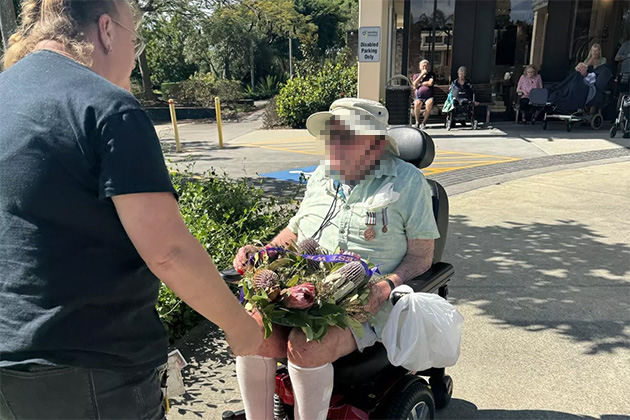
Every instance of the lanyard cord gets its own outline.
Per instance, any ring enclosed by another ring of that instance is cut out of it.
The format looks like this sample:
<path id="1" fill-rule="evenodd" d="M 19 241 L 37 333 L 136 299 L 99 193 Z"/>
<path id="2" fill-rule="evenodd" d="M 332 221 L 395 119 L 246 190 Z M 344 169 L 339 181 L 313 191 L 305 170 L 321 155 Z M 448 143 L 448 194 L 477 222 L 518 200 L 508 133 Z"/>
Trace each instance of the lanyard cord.
<path id="1" fill-rule="evenodd" d="M 337 209 L 337 205 L 339 193 L 341 187 L 341 183 L 338 183 L 337 187 L 335 191 L 335 196 L 327 213 L 323 219 L 321 224 L 317 231 L 311 236 L 318 241 L 321 237 L 323 230 L 330 226 L 335 217 L 340 213 L 341 209 Z"/>

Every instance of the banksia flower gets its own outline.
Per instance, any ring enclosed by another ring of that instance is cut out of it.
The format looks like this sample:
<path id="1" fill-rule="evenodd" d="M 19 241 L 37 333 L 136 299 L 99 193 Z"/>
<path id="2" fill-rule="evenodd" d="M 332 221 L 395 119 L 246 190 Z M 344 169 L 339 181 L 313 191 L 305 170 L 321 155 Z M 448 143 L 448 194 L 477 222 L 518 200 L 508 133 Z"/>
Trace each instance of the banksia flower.
<path id="1" fill-rule="evenodd" d="M 316 255 L 319 251 L 319 244 L 315 239 L 311 238 L 306 238 L 298 243 L 296 246 L 298 251 L 303 254 Z"/>
<path id="2" fill-rule="evenodd" d="M 338 274 L 342 276 L 348 281 L 353 283 L 357 285 L 363 281 L 366 274 L 365 269 L 360 261 L 354 261 L 345 265 L 335 272 L 334 274 Z"/>
<path id="3" fill-rule="evenodd" d="M 278 287 L 279 283 L 279 276 L 274 272 L 270 270 L 266 269 L 260 269 L 255 272 L 253 278 L 253 284 L 255 289 L 258 290 L 262 289 L 269 290 L 273 289 Z"/>
<path id="4" fill-rule="evenodd" d="M 318 255 L 320 250 L 318 242 L 312 238 L 307 238 L 297 243 L 297 249 L 301 254 L 312 255 Z M 316 270 L 320 267 L 319 262 L 311 260 L 307 260 L 307 266 L 312 270 Z"/>

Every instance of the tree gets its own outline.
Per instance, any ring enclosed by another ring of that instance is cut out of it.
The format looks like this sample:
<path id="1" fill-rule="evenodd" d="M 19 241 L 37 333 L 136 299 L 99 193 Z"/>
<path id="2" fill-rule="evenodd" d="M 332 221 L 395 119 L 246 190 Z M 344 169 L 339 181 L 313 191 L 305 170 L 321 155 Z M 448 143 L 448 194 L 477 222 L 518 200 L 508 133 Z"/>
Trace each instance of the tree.
<path id="1" fill-rule="evenodd" d="M 357 19 L 358 17 L 358 1 L 352 0 L 296 0 L 296 10 L 300 13 L 306 16 L 310 16 L 312 23 L 317 26 L 317 46 L 319 51 L 323 53 L 333 48 L 337 49 L 345 46 L 346 24 L 353 20 L 354 7 L 356 4 Z M 354 25 L 358 25 L 357 21 Z M 356 30 L 356 26 L 352 28 Z"/>
<path id="2" fill-rule="evenodd" d="M 0 0 L 0 32 L 2 36 L 2 45 L 4 50 L 8 49 L 8 44 L 9 38 L 15 31 L 17 27 L 15 7 L 14 6 L 13 0 Z"/>
<path id="3" fill-rule="evenodd" d="M 262 44 L 275 45 L 277 40 L 282 39 L 286 42 L 290 37 L 305 41 L 314 38 L 317 27 L 310 22 L 310 17 L 302 15 L 296 11 L 293 0 L 212 0 L 212 13 L 201 31 L 201 42 L 206 42 L 208 47 L 213 53 L 214 60 L 222 69 L 222 77 L 231 78 L 235 68 L 248 68 L 251 80 L 255 71 L 256 61 L 256 52 Z M 269 59 L 258 54 L 258 58 Z"/>
<path id="4" fill-rule="evenodd" d="M 199 36 L 198 30 L 190 20 L 179 14 L 171 16 L 160 14 L 153 18 L 146 18 L 144 25 L 143 32 L 147 41 L 147 67 L 152 70 L 151 74 L 153 82 L 177 82 L 186 79 L 199 69 L 199 63 L 187 60 L 186 51 L 190 48 L 191 40 Z"/>
<path id="5" fill-rule="evenodd" d="M 195 4 L 184 0 L 133 0 L 139 11 L 148 18 L 154 15 L 163 14 L 169 14 L 192 15 L 196 15 L 197 9 Z M 138 59 L 138 65 L 141 76 L 143 89 L 143 94 L 146 99 L 157 99 L 152 88 L 153 84 L 147 54 L 145 49 Z"/>

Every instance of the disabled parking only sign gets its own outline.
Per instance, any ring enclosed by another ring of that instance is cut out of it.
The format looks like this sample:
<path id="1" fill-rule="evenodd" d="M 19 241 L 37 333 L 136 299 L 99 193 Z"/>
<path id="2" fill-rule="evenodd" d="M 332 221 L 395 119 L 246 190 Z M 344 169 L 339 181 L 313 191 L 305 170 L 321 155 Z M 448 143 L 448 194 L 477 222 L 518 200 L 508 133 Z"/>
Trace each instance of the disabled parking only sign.
<path id="1" fill-rule="evenodd" d="M 359 29 L 358 44 L 358 56 L 360 62 L 379 62 L 380 60 L 381 27 L 362 27 Z"/>

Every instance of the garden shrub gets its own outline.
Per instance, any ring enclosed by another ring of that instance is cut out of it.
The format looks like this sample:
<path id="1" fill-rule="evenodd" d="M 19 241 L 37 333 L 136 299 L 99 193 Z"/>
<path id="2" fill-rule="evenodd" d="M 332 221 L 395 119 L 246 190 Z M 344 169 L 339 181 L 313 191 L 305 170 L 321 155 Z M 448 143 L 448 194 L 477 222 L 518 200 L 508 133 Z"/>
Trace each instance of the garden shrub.
<path id="1" fill-rule="evenodd" d="M 198 239 L 212 257 L 215 264 L 220 270 L 230 267 L 238 249 L 245 244 L 257 243 L 265 244 L 284 228 L 297 209 L 297 204 L 294 199 L 281 200 L 263 196 L 263 189 L 246 180 L 235 180 L 212 171 L 199 178 L 187 173 L 173 175 L 173 183 L 179 195 L 179 205 L 182 216 L 191 233 Z M 203 318 L 184 303 L 163 283 L 160 291 L 157 309 L 170 338 L 171 342 L 180 337 L 199 322 Z M 299 187 L 296 183 L 295 197 L 299 192 Z"/>
<path id="2" fill-rule="evenodd" d="M 357 93 L 357 65 L 350 66 L 340 62 L 336 64 L 329 62 L 324 65 L 322 69 L 313 74 L 295 77 L 284 85 L 276 99 L 278 115 L 289 125 L 294 128 L 304 128 L 307 117 L 316 112 L 328 110 L 330 105 L 333 101 L 342 97 L 355 97 Z"/>
<path id="3" fill-rule="evenodd" d="M 172 99 L 178 104 L 182 106 L 200 106 L 206 108 L 213 108 L 215 104 L 215 97 L 219 97 L 222 104 L 230 105 L 243 98 L 244 96 L 240 82 L 236 80 L 232 80 L 217 78 L 212 73 L 196 73 L 187 80 L 177 83 L 163 83 L 162 86 L 163 97 L 165 100 Z"/>

